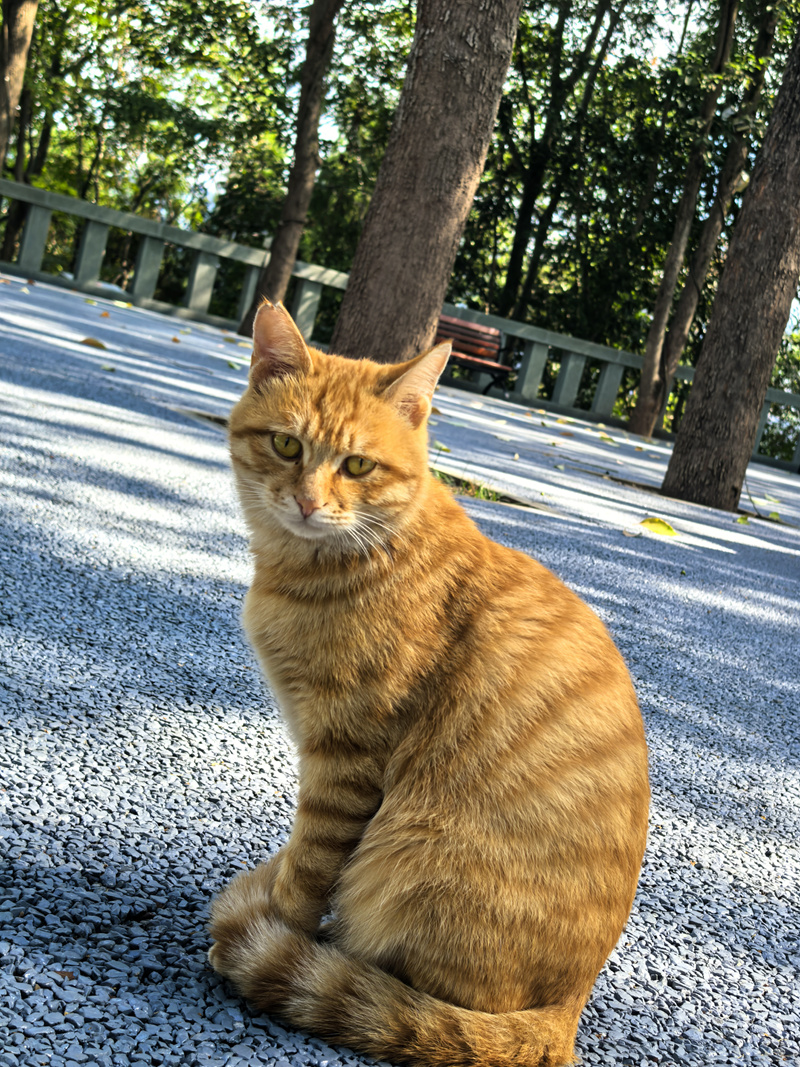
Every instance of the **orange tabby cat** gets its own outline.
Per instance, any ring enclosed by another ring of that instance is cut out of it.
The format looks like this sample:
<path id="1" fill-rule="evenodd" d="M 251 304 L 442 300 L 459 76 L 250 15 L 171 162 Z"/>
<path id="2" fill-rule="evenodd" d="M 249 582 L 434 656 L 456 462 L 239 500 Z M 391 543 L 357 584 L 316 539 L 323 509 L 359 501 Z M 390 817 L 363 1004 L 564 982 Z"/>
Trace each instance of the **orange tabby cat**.
<path id="1" fill-rule="evenodd" d="M 285 309 L 265 303 L 257 315 L 249 387 L 230 415 L 231 456 L 250 533 L 256 573 L 243 610 L 245 627 L 296 742 L 300 760 L 299 803 L 290 840 L 270 861 L 232 881 L 212 906 L 210 963 L 261 1009 L 378 1058 L 421 1065 L 556 1065 L 570 1062 L 580 1013 L 630 911 L 644 849 L 649 795 L 645 739 L 636 699 L 624 663 L 599 619 L 551 573 L 527 556 L 487 540 L 428 469 L 426 423 L 434 387 L 450 353 L 445 343 L 400 366 L 344 359 L 308 348 Z M 320 919 L 331 910 L 336 919 L 320 930 Z"/>

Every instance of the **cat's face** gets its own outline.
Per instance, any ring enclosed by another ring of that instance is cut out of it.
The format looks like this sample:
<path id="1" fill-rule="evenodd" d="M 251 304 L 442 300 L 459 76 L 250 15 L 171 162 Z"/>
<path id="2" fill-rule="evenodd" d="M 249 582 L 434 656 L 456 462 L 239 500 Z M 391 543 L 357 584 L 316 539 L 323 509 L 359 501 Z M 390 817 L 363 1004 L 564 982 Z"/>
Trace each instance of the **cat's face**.
<path id="1" fill-rule="evenodd" d="M 362 552 L 386 542 L 413 512 L 422 482 L 427 476 L 426 419 L 435 382 L 448 357 L 447 345 L 399 367 L 345 359 L 308 349 L 284 309 L 266 305 L 259 311 L 254 328 L 254 352 L 249 387 L 230 418 L 231 451 L 244 510 L 252 529 L 285 534 L 311 544 Z"/>

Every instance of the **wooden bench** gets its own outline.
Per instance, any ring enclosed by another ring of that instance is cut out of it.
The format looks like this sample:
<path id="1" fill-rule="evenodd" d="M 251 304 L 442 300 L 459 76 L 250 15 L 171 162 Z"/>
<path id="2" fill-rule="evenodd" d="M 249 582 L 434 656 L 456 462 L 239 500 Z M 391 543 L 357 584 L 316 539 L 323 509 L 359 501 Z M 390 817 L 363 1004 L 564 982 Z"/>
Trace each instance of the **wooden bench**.
<path id="1" fill-rule="evenodd" d="M 509 389 L 515 376 L 512 368 L 500 362 L 501 332 L 495 328 L 467 322 L 458 318 L 442 315 L 438 322 L 435 343 L 453 341 L 453 350 L 449 362 L 466 369 L 490 375 L 490 380 L 482 392 L 485 396 L 493 385 Z"/>

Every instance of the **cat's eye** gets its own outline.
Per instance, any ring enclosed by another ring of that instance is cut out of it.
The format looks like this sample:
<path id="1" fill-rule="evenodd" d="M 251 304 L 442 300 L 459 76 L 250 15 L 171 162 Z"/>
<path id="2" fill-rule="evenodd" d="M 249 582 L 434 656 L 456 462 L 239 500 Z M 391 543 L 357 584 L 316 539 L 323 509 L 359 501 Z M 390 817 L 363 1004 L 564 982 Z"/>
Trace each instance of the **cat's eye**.
<path id="1" fill-rule="evenodd" d="M 346 473 L 352 477 L 360 477 L 372 471 L 376 466 L 376 462 L 361 456 L 354 455 L 347 458 L 344 462 L 343 466 Z"/>
<path id="2" fill-rule="evenodd" d="M 278 454 L 284 458 L 289 459 L 295 459 L 301 455 L 302 451 L 302 446 L 299 440 L 289 435 L 277 433 L 272 435 L 272 443 L 273 447 Z"/>

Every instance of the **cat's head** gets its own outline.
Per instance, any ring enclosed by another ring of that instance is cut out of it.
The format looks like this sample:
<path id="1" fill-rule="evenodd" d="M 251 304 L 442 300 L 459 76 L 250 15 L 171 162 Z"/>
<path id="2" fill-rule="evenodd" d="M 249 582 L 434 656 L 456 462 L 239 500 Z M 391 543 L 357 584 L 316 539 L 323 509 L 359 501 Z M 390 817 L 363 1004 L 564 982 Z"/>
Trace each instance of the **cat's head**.
<path id="1" fill-rule="evenodd" d="M 252 530 L 335 550 L 367 552 L 399 531 L 418 507 L 429 479 L 427 455 L 427 420 L 436 383 L 449 357 L 450 344 L 442 344 L 404 364 L 384 364 L 329 355 L 308 347 L 283 306 L 264 303 L 255 317 L 249 385 L 230 417 L 231 454 L 245 513 Z"/>

